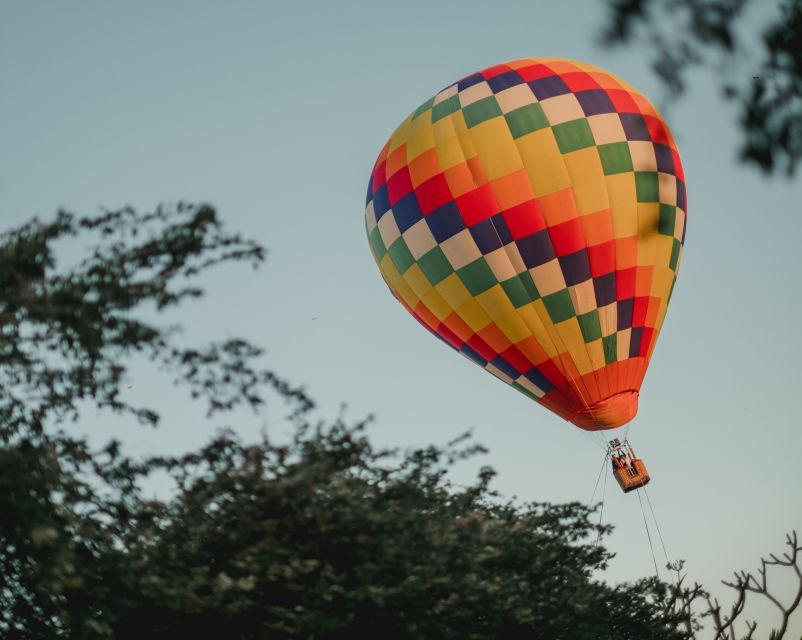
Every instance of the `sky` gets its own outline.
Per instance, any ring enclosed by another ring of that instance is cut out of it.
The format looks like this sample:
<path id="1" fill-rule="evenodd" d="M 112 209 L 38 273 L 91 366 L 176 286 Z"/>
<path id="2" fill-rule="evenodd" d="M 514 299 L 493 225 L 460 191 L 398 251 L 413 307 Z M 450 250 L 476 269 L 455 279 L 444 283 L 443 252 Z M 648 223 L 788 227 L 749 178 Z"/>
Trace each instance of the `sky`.
<path id="1" fill-rule="evenodd" d="M 493 64 L 522 57 L 555 56 L 591 62 L 620 76 L 656 101 L 662 94 L 643 47 L 610 51 L 597 44 L 605 4 L 586 0 L 349 2 L 110 2 L 38 3 L 5 0 L 0 6 L 0 199 L 3 229 L 63 208 L 87 214 L 128 204 L 145 209 L 167 200 L 213 203 L 228 227 L 267 245 L 270 254 L 262 270 L 230 266 L 206 276 L 207 297 L 170 317 L 185 324 L 187 341 L 241 335 L 267 348 L 267 364 L 291 382 L 304 384 L 324 417 L 344 412 L 353 421 L 373 413 L 369 433 L 375 444 L 405 448 L 447 441 L 469 429 L 490 452 L 454 472 L 456 482 L 468 482 L 480 463 L 497 469 L 496 490 L 519 499 L 555 502 L 590 501 L 604 454 L 586 435 L 445 347 L 420 327 L 389 294 L 373 262 L 364 233 L 364 197 L 373 162 L 392 131 L 411 110 L 450 82 Z M 651 471 L 649 495 L 669 557 L 686 559 L 688 574 L 713 589 L 735 569 L 755 569 L 761 556 L 782 550 L 785 532 L 802 528 L 802 433 L 799 412 L 802 298 L 800 180 L 769 179 L 737 163 L 737 113 L 720 98 L 715 77 L 705 71 L 692 74 L 689 94 L 666 112 L 686 169 L 689 209 L 687 241 L 669 312 L 641 392 L 639 413 L 628 434 Z M 156 431 L 90 413 L 80 426 L 94 438 L 119 437 L 133 453 L 180 452 L 203 443 L 220 423 L 202 421 L 202 412 L 143 363 L 136 364 L 130 395 L 162 411 L 164 426 Z M 629 581 L 654 571 L 641 511 L 635 495 L 623 495 L 608 476 L 603 520 L 617 527 L 608 544 L 617 555 L 606 577 Z M 265 428 L 272 437 L 288 436 L 279 404 L 256 416 L 245 416 L 234 425 L 247 438 Z M 749 16 L 747 32 L 771 17 L 774 3 L 760 2 Z M 742 74 L 753 75 L 745 59 Z"/>

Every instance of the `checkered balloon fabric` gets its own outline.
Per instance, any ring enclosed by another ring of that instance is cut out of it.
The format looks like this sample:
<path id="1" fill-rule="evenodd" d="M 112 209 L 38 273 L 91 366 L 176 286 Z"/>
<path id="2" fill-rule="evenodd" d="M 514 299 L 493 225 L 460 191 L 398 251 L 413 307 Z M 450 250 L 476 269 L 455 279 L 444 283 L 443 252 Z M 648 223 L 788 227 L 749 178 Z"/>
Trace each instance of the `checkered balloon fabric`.
<path id="1" fill-rule="evenodd" d="M 417 320 L 440 339 L 500 379 L 581 428 L 592 430 L 615 428 L 634 418 L 639 390 L 664 319 L 678 269 L 685 234 L 687 206 L 683 171 L 672 134 L 654 106 L 632 87 L 609 72 L 581 62 L 545 58 L 512 61 L 469 75 L 423 103 L 400 124 L 380 153 L 369 181 L 365 221 L 370 247 L 382 275 L 393 294 Z"/>

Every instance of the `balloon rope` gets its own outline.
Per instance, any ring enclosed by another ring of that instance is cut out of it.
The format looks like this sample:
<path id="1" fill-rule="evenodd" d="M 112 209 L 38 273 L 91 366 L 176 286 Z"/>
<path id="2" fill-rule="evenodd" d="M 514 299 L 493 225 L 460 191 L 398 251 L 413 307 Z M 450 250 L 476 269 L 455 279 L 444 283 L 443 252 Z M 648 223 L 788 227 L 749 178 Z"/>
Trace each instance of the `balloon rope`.
<path id="1" fill-rule="evenodd" d="M 601 469 L 598 475 L 591 499 L 590 498 L 589 504 L 592 504 L 595 497 L 602 474 L 604 472 L 609 454 L 607 451 L 603 460 Z"/>
<path id="2" fill-rule="evenodd" d="M 599 431 L 595 431 L 591 432 L 581 428 L 577 427 L 576 429 L 580 431 L 585 438 L 590 442 L 601 449 L 606 452 L 608 447 L 607 442 L 601 435 L 600 437 Z M 590 435 L 595 434 L 597 435 Z"/>
<path id="3" fill-rule="evenodd" d="M 650 533 L 648 525 L 643 507 L 642 500 L 640 494 L 640 487 L 638 487 L 637 492 L 644 523 L 646 530 L 647 536 L 655 570 L 655 574 L 659 581 L 660 578 L 655 555 L 654 552 Z"/>
<path id="4" fill-rule="evenodd" d="M 651 501 L 644 485 L 644 493 L 646 496 L 648 505 L 650 510 L 657 530 L 661 545 L 665 556 L 667 568 L 670 564 L 669 556 L 666 549 L 659 525 L 654 512 Z"/>
<path id="5" fill-rule="evenodd" d="M 601 540 L 602 530 L 602 521 L 604 508 L 605 504 L 606 494 L 607 478 L 607 474 L 604 474 L 604 478 L 603 489 L 600 512 L 599 519 L 597 535 L 596 546 L 600 544 Z M 605 456 L 604 462 L 606 463 L 607 457 Z M 604 471 L 604 465 L 601 470 Z M 594 496 L 595 498 L 595 491 Z"/>

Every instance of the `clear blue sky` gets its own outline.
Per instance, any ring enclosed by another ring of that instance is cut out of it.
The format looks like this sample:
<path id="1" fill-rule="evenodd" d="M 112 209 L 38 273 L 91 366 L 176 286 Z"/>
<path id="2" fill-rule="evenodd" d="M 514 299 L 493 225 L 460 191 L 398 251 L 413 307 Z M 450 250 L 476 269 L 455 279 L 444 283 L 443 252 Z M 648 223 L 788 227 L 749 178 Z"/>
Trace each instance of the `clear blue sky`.
<path id="1" fill-rule="evenodd" d="M 265 269 L 228 268 L 207 279 L 209 297 L 178 315 L 189 325 L 188 339 L 242 334 L 269 348 L 269 364 L 290 380 L 305 384 L 328 416 L 347 403 L 349 416 L 378 415 L 370 431 L 376 443 L 404 447 L 445 441 L 469 428 L 491 451 L 481 461 L 499 470 L 496 486 L 503 494 L 545 501 L 589 500 L 603 454 L 577 430 L 435 341 L 391 298 L 372 261 L 363 232 L 364 195 L 373 161 L 390 133 L 409 111 L 447 84 L 475 70 L 510 59 L 531 56 L 560 56 L 592 62 L 623 77 L 649 96 L 661 95 L 642 49 L 610 52 L 596 44 L 604 3 L 584 1 L 408 2 L 235 2 L 39 3 L 5 1 L 0 8 L 0 201 L 4 228 L 64 207 L 83 212 L 127 204 L 148 208 L 165 199 L 213 202 L 229 226 L 268 245 L 270 253 Z M 691 576 L 712 585 L 736 568 L 753 568 L 762 554 L 781 550 L 784 531 L 802 527 L 802 425 L 799 413 L 802 299 L 801 181 L 767 180 L 736 163 L 736 115 L 720 98 L 710 74 L 694 74 L 690 95 L 667 114 L 685 163 L 689 200 L 689 228 L 679 279 L 629 437 L 653 473 L 649 489 L 670 555 L 687 559 Z M 217 425 L 199 428 L 190 401 L 142 365 L 131 393 L 163 410 L 166 426 L 155 432 L 95 416 L 86 423 L 95 437 L 121 436 L 134 451 L 179 451 L 203 442 Z M 618 527 L 610 543 L 618 555 L 609 574 L 615 580 L 649 574 L 651 561 L 637 499 L 608 484 L 605 519 Z M 270 433 L 287 434 L 277 406 L 264 416 L 235 423 L 247 437 L 266 424 Z M 751 24 L 761 24 L 774 3 L 762 3 Z M 476 465 L 467 465 L 455 478 L 466 480 Z"/>

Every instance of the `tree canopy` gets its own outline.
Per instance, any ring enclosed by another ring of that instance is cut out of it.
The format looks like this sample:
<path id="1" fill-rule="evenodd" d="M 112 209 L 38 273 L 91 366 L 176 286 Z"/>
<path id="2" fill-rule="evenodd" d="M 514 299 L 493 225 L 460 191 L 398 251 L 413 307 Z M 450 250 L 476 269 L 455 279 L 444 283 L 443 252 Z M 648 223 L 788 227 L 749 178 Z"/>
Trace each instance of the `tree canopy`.
<path id="1" fill-rule="evenodd" d="M 373 450 L 360 424 L 348 425 L 341 419 L 315 424 L 310 415 L 312 402 L 304 392 L 257 365 L 262 351 L 239 338 L 198 347 L 179 346 L 174 328 L 154 321 L 162 312 L 202 293 L 194 281 L 207 269 L 228 261 L 258 264 L 265 254 L 261 246 L 224 231 L 212 207 L 181 204 L 145 213 L 124 209 L 83 218 L 63 211 L 52 221 L 35 221 L 0 236 L 0 350 L 0 630 L 6 638 L 86 637 L 153 638 L 209 633 L 231 637 L 355 637 L 393 633 L 401 637 L 520 638 L 672 638 L 673 617 L 658 606 L 667 591 L 655 581 L 613 587 L 593 577 L 611 557 L 596 540 L 590 508 L 579 505 L 517 505 L 500 500 L 489 487 L 493 472 L 485 468 L 471 487 L 456 487 L 448 482 L 448 467 L 477 448 L 459 443 L 405 453 Z M 270 394 L 287 401 L 296 433 L 291 443 L 245 442 L 225 431 L 199 450 L 177 457 L 131 458 L 115 439 L 97 451 L 69 430 L 86 402 L 155 425 L 160 418 L 152 408 L 130 405 L 123 392 L 130 356 L 144 352 L 215 414 L 241 406 L 259 407 Z M 173 479 L 174 492 L 163 500 L 144 495 L 141 481 L 158 470 Z M 88 249 L 72 268 L 57 264 L 58 242 L 79 236 Z"/>
<path id="2" fill-rule="evenodd" d="M 593 508 L 579 504 L 519 503 L 503 499 L 491 489 L 493 470 L 484 467 L 470 486 L 459 486 L 448 480 L 451 466 L 482 451 L 469 437 L 413 451 L 376 450 L 367 436 L 365 421 L 317 419 L 308 393 L 261 366 L 261 350 L 241 338 L 192 347 L 179 344 L 175 327 L 157 322 L 164 311 L 203 292 L 194 282 L 203 271 L 225 262 L 261 263 L 264 249 L 225 230 L 212 207 L 181 204 L 145 213 L 124 209 L 86 218 L 63 212 L 50 222 L 35 221 L 0 236 L 0 577 L 0 635 L 7 639 L 224 637 L 229 638 L 359 638 L 364 637 L 666 640 L 694 637 L 700 619 L 693 606 L 707 595 L 699 586 L 667 585 L 654 578 L 618 585 L 603 580 L 611 555 L 602 544 L 610 528 L 593 524 Z M 222 431 L 202 448 L 177 456 L 131 457 L 115 439 L 98 448 L 70 432 L 86 406 L 131 415 L 148 426 L 159 423 L 154 408 L 131 405 L 124 395 L 131 355 L 147 353 L 213 415 L 274 401 L 285 402 L 294 434 L 290 440 L 245 442 L 232 431 Z M 85 257 L 69 268 L 57 262 L 59 241 L 80 237 Z M 172 489 L 156 498 L 142 487 L 156 473 L 169 478 Z"/>

